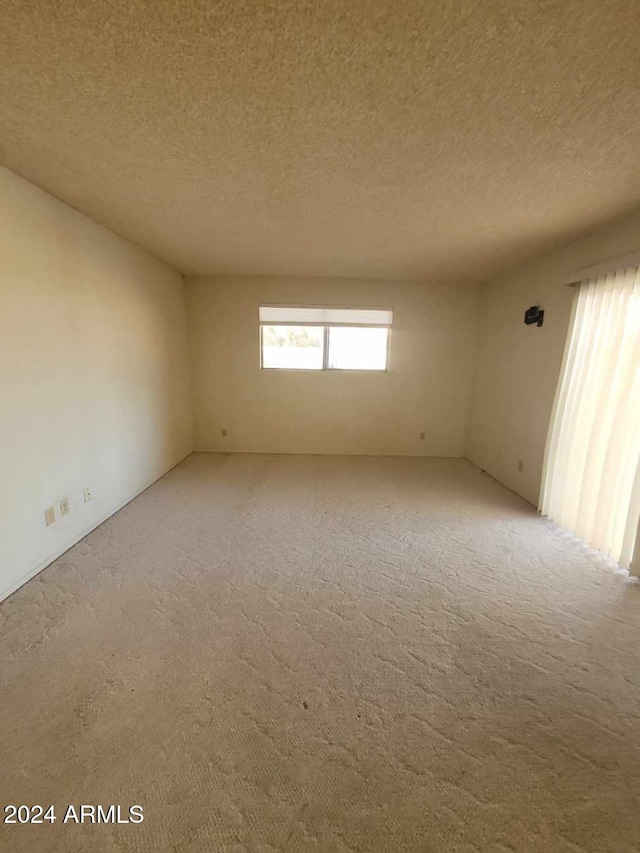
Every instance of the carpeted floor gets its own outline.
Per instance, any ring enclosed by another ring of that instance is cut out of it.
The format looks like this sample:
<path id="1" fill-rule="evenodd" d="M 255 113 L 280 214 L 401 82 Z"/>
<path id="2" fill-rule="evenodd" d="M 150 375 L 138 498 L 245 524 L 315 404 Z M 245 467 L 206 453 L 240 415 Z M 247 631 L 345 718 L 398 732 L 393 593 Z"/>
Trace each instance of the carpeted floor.
<path id="1" fill-rule="evenodd" d="M 613 572 L 604 561 L 535 513 L 534 509 L 463 460 L 194 454 L 0 606 L 2 678 L 0 744 L 2 803 L 56 805 L 56 824 L 0 826 L 0 848 L 9 852 L 258 851 L 381 851 L 527 851 L 621 853 L 640 850 L 640 586 Z M 144 823 L 79 825 L 62 821 L 68 804 L 144 806 Z"/>

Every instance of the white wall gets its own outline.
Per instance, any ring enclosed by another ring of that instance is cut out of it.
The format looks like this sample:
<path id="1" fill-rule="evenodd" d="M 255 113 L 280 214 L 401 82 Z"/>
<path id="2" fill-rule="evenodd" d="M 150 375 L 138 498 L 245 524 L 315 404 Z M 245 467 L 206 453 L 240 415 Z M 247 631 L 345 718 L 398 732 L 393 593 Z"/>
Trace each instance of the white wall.
<path id="1" fill-rule="evenodd" d="M 478 288 L 352 280 L 265 278 L 186 278 L 190 337 L 196 449 L 263 452 L 457 456 L 462 455 L 477 328 Z M 393 307 L 395 312 L 389 373 L 260 371 L 258 309 L 264 303 Z"/>
<path id="2" fill-rule="evenodd" d="M 483 318 L 467 435 L 466 454 L 468 458 L 534 504 L 538 504 L 547 431 L 566 338 L 574 290 L 562 284 L 569 274 L 588 265 L 640 250 L 640 215 L 635 215 L 615 222 L 533 263 L 529 263 L 486 286 L 483 292 Z M 536 304 L 545 309 L 544 326 L 540 328 L 523 325 L 524 309 Z M 523 471 L 518 470 L 519 460 Z"/>
<path id="3" fill-rule="evenodd" d="M 98 225 L 7 170 L 0 171 L 0 598 L 12 591 L 99 522 L 187 455 L 192 450 L 183 277 L 140 249 Z M 58 521 L 46 528 L 43 509 L 54 504 Z M 71 514 L 60 519 L 58 501 L 66 495 L 71 503 Z M 83 504 L 83 486 L 92 488 L 92 503 Z"/>

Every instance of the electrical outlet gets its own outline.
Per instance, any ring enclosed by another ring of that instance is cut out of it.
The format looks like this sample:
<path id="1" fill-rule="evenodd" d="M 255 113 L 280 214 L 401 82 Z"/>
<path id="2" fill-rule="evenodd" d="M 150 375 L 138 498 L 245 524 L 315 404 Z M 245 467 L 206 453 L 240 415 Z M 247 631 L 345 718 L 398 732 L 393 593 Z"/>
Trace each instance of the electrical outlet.
<path id="1" fill-rule="evenodd" d="M 522 472 L 523 470 L 523 462 L 522 460 L 518 460 L 518 464 L 517 469 L 518 467 L 518 472 Z"/>
<path id="2" fill-rule="evenodd" d="M 44 513 L 46 526 L 52 525 L 55 521 L 55 511 L 53 506 L 52 506 L 44 510 Z"/>
<path id="3" fill-rule="evenodd" d="M 83 495 L 85 504 L 89 503 L 92 499 L 92 495 L 91 488 L 90 486 L 86 486 L 83 490 Z"/>
<path id="4" fill-rule="evenodd" d="M 421 432 L 419 436 L 420 440 L 424 440 L 425 438 L 425 432 Z"/>
<path id="5" fill-rule="evenodd" d="M 227 435 L 227 431 L 226 429 L 222 429 L 221 431 L 222 437 L 226 437 Z"/>
<path id="6" fill-rule="evenodd" d="M 60 515 L 63 516 L 70 514 L 70 508 L 69 499 L 66 497 L 59 501 Z"/>

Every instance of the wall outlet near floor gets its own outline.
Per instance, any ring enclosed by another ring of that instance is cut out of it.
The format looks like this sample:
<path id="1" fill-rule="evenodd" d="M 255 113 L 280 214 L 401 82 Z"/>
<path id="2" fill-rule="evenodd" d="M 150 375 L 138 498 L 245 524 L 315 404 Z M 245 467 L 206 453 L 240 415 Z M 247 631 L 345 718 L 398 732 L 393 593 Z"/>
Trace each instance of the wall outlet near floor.
<path id="1" fill-rule="evenodd" d="M 66 496 L 59 501 L 60 515 L 63 516 L 70 514 L 70 507 L 69 500 Z"/>
<path id="2" fill-rule="evenodd" d="M 55 521 L 55 511 L 53 506 L 49 507 L 50 508 L 45 509 L 44 514 L 46 526 L 52 525 Z"/>
<path id="3" fill-rule="evenodd" d="M 227 435 L 227 429 L 222 429 L 221 432 L 222 437 L 226 437 Z"/>
<path id="4" fill-rule="evenodd" d="M 420 440 L 424 440 L 425 438 L 425 432 L 420 432 L 419 436 Z"/>
<path id="5" fill-rule="evenodd" d="M 517 466 L 518 472 L 522 472 L 523 470 L 523 462 L 522 460 L 518 460 L 518 464 Z"/>
<path id="6" fill-rule="evenodd" d="M 85 504 L 91 502 L 92 498 L 92 493 L 90 485 L 83 488 L 83 495 Z"/>

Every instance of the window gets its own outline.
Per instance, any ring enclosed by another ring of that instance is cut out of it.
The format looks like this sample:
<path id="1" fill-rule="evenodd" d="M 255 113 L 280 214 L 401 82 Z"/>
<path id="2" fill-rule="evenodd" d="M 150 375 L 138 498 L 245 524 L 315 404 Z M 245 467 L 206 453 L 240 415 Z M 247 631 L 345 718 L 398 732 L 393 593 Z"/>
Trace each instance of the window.
<path id="1" fill-rule="evenodd" d="M 265 369 L 386 371 L 388 367 L 389 340 L 394 311 L 387 309 L 263 306 L 259 310 L 261 349 L 261 367 Z"/>

